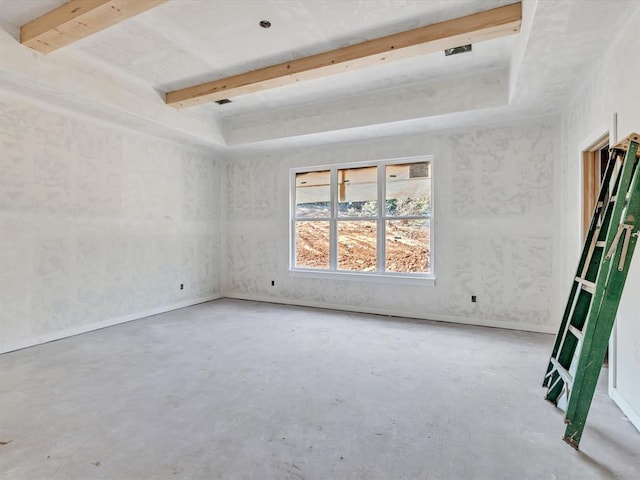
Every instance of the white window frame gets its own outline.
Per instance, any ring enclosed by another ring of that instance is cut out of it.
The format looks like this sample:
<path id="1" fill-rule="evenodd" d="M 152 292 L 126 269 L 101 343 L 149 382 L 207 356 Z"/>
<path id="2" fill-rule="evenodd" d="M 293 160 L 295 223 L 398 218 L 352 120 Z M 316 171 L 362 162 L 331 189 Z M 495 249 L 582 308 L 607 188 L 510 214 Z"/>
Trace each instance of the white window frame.
<path id="1" fill-rule="evenodd" d="M 379 282 L 407 283 L 434 286 L 435 282 L 434 225 L 434 159 L 432 155 L 347 163 L 295 168 L 290 169 L 290 194 L 289 223 L 290 227 L 289 254 L 289 274 L 293 276 L 323 278 L 333 278 Z M 302 221 L 328 221 L 330 225 L 330 264 L 329 269 L 300 268 L 295 266 L 295 229 L 296 219 L 296 174 L 317 171 L 330 171 L 330 216 L 324 218 L 306 219 Z M 386 221 L 395 219 L 428 219 L 430 223 L 430 273 L 391 272 L 385 272 L 386 247 L 385 236 Z M 429 162 L 431 195 L 431 215 L 394 217 L 386 215 L 386 189 L 385 166 L 390 165 L 425 162 Z M 370 272 L 337 270 L 338 239 L 337 230 L 338 221 L 351 221 L 368 221 L 375 220 L 377 224 L 377 272 Z M 339 169 L 370 167 L 377 166 L 377 215 L 366 217 L 338 217 L 337 178 Z"/>

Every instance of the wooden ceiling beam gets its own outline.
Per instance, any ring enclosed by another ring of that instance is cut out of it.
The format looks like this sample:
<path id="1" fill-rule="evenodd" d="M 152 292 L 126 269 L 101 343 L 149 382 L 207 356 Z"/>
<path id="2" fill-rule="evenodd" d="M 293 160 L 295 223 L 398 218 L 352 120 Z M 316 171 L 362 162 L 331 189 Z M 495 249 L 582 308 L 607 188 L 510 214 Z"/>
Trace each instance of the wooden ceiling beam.
<path id="1" fill-rule="evenodd" d="M 167 93 L 165 99 L 167 104 L 177 108 L 187 107 L 261 91 L 278 87 L 310 79 L 314 79 L 342 72 L 434 52 L 504 36 L 519 32 L 522 18 L 521 2 L 508 5 L 451 20 L 425 26 L 357 44 L 224 78 Z"/>
<path id="2" fill-rule="evenodd" d="M 66 3 L 21 27 L 20 32 L 20 43 L 43 53 L 48 53 L 83 38 L 164 3 L 167 0 L 71 0 Z"/>

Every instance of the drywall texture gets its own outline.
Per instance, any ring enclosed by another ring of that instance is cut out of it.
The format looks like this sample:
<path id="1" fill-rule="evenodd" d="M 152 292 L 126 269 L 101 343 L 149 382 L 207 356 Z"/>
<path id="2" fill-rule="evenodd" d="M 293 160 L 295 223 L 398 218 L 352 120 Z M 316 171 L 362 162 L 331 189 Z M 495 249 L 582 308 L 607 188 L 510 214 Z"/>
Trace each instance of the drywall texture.
<path id="1" fill-rule="evenodd" d="M 220 145 L 223 141 L 215 114 L 202 108 L 191 109 L 187 112 L 167 108 L 163 96 L 149 86 L 121 75 L 104 64 L 96 64 L 94 60 L 75 51 L 71 45 L 69 49 L 62 49 L 53 55 L 43 55 L 26 48 L 16 41 L 19 36 L 19 26 L 5 24 L 0 20 L 0 50 L 2 54 L 0 65 L 0 87 L 26 96 L 45 98 L 48 103 L 57 105 L 139 131 L 202 145 Z"/>
<path id="2" fill-rule="evenodd" d="M 599 73 L 589 76 L 576 90 L 576 95 L 564 113 L 562 121 L 563 149 L 562 158 L 563 262 L 563 292 L 568 292 L 581 247 L 581 151 L 609 129 L 613 115 L 617 114 L 618 140 L 633 132 L 640 132 L 640 99 L 638 95 L 637 80 L 640 76 L 640 64 L 632 59 L 637 58 L 637 47 L 640 43 L 640 30 L 636 27 L 640 21 L 640 9 L 637 9 L 604 57 L 594 64 L 591 71 Z M 621 405 L 626 414 L 640 427 L 640 378 L 637 374 L 640 369 L 640 306 L 637 293 L 640 289 L 640 262 L 635 257 L 618 313 L 616 338 L 620 339 L 613 358 L 615 374 L 610 386 L 617 391 L 613 396 Z M 636 250 L 635 256 L 640 256 L 640 251 Z"/>
<path id="3" fill-rule="evenodd" d="M 220 245 L 219 167 L 209 155 L 152 137 L 131 133 L 78 117 L 43 109 L 20 98 L 0 97 L 0 351 L 92 328 L 165 306 L 190 303 L 218 294 L 221 273 L 218 256 Z"/>
<path id="4" fill-rule="evenodd" d="M 276 138 L 293 137 L 423 118 L 440 116 L 453 113 L 483 110 L 506 105 L 508 100 L 508 83 L 506 70 L 493 70 L 445 80 L 426 82 L 361 95 L 292 108 L 256 112 L 229 119 L 225 125 L 225 137 L 229 145 L 270 140 Z M 343 115 L 346 110 L 350 115 Z"/>
<path id="5" fill-rule="evenodd" d="M 322 306 L 541 331 L 553 331 L 558 320 L 557 274 L 554 256 L 559 241 L 557 215 L 559 196 L 554 169 L 559 152 L 558 122 L 554 117 L 516 126 L 459 132 L 435 136 L 415 135 L 380 139 L 373 141 L 235 158 L 227 164 L 228 296 Z M 348 279 L 305 278 L 289 276 L 289 168 L 421 155 L 434 154 L 434 247 L 436 287 L 365 282 Z M 470 295 L 478 295 L 478 304 L 471 303 Z"/>

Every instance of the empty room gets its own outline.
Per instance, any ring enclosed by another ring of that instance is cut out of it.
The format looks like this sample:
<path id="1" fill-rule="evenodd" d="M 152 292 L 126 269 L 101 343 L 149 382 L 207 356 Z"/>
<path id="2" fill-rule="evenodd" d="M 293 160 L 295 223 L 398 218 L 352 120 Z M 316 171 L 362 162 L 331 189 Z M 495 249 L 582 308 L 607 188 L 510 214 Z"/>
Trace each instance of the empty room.
<path id="1" fill-rule="evenodd" d="M 640 0 L 57 0 L 0 0 L 0 480 L 182 480 L 639 479 L 640 471 L 640 252 L 634 252 L 640 231 Z"/>

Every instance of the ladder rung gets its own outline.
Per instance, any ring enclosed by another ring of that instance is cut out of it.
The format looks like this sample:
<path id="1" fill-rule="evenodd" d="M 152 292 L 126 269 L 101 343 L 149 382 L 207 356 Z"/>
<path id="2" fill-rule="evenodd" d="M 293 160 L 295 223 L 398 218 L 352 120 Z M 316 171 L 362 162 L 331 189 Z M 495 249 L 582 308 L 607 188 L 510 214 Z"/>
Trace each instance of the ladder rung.
<path id="1" fill-rule="evenodd" d="M 608 199 L 608 203 L 613 203 L 616 201 L 617 197 L 617 195 L 613 195 Z M 597 203 L 597 207 L 600 208 L 604 206 L 604 202 L 602 201 L 598 201 Z"/>
<path id="2" fill-rule="evenodd" d="M 596 247 L 604 248 L 606 245 L 606 241 L 597 241 L 595 245 L 596 245 Z"/>
<path id="3" fill-rule="evenodd" d="M 580 277 L 576 277 L 575 280 L 576 281 L 582 285 L 582 289 L 588 292 L 588 293 L 595 294 L 595 283 Z"/>
<path id="4" fill-rule="evenodd" d="M 583 332 L 574 326 L 573 325 L 569 325 L 569 331 L 580 341 L 582 341 L 583 337 Z"/>
<path id="5" fill-rule="evenodd" d="M 571 374 L 554 358 L 553 359 L 552 357 L 551 362 L 556 370 L 563 379 L 569 388 L 573 385 L 573 378 Z"/>

